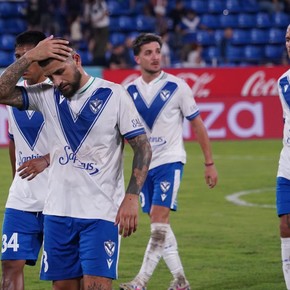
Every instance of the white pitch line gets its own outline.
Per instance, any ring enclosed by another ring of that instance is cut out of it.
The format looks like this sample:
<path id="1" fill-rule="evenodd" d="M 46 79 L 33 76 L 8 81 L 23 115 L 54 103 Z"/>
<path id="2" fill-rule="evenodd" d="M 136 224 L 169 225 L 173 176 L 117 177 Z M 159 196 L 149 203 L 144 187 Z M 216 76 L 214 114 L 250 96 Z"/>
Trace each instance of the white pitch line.
<path id="1" fill-rule="evenodd" d="M 227 196 L 226 197 L 227 200 L 239 206 L 259 207 L 268 208 L 276 208 L 276 206 L 275 205 L 263 204 L 256 204 L 247 202 L 239 198 L 242 196 L 250 194 L 258 194 L 262 193 L 266 191 L 273 191 L 276 189 L 274 188 L 262 188 L 260 189 L 252 190 L 237 192 Z"/>

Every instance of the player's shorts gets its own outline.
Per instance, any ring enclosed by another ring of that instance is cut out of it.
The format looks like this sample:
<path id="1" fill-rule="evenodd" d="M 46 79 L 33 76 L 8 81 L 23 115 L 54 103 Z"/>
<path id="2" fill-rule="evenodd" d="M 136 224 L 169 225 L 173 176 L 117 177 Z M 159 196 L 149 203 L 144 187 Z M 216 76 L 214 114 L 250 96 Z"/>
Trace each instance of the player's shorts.
<path id="1" fill-rule="evenodd" d="M 41 265 L 40 279 L 45 280 L 61 280 L 77 278 L 86 275 L 99 276 L 113 279 L 117 279 L 117 272 L 119 253 L 119 240 L 118 227 L 112 222 L 99 219 L 83 219 L 75 218 L 44 215 L 44 246 Z"/>
<path id="2" fill-rule="evenodd" d="M 26 264 L 31 265 L 35 265 L 38 258 L 39 252 L 42 245 L 43 239 L 43 216 L 41 212 L 30 212 L 6 208 L 5 210 L 2 231 L 2 253 L 1 260 L 26 260 Z"/>
<path id="3" fill-rule="evenodd" d="M 147 177 L 140 194 L 140 200 L 143 212 L 146 213 L 150 213 L 151 207 L 153 205 L 163 206 L 171 209 L 172 210 L 177 210 L 177 195 L 180 184 L 182 177 L 184 164 L 180 162 L 175 162 L 177 163 L 172 163 L 161 165 L 152 169 L 148 171 Z"/>
<path id="4" fill-rule="evenodd" d="M 276 204 L 278 217 L 284 214 L 289 214 L 290 212 L 290 180 L 287 179 L 283 177 L 277 177 L 276 184 Z"/>

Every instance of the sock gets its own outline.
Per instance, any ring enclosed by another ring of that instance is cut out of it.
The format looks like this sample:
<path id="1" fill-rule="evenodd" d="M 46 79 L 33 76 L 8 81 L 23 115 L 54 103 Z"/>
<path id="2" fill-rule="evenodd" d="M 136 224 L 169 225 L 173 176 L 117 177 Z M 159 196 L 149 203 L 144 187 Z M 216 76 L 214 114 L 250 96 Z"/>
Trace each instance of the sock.
<path id="1" fill-rule="evenodd" d="M 184 271 L 179 255 L 177 242 L 174 234 L 170 226 L 170 224 L 167 233 L 166 239 L 163 252 L 163 258 L 173 277 L 179 281 L 179 284 L 183 284 L 185 281 L 185 276 Z"/>
<path id="2" fill-rule="evenodd" d="M 142 265 L 140 270 L 138 274 L 135 279 L 143 285 L 140 286 L 146 286 L 147 283 L 152 275 L 162 256 L 167 231 L 170 226 L 168 224 L 158 223 L 151 223 L 151 234 L 144 256 Z"/>
<path id="3" fill-rule="evenodd" d="M 285 281 L 287 289 L 290 290 L 290 238 L 281 238 L 281 249 L 282 263 L 282 267 Z"/>

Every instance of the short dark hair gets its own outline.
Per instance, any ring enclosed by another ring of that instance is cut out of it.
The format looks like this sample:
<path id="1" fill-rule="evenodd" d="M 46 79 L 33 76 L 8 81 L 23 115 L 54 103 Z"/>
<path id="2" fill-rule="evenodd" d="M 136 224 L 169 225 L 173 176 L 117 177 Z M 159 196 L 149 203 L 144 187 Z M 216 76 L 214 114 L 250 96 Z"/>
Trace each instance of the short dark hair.
<path id="1" fill-rule="evenodd" d="M 43 32 L 39 31 L 34 31 L 30 30 L 32 31 L 26 31 L 21 33 L 16 36 L 15 41 L 15 47 L 23 45 L 32 45 L 36 46 L 38 43 L 46 38 L 46 36 Z"/>
<path id="2" fill-rule="evenodd" d="M 139 35 L 138 35 L 132 44 L 133 52 L 135 56 L 139 55 L 142 46 L 149 43 L 154 42 L 158 42 L 161 48 L 162 46 L 162 42 L 161 37 L 155 34 L 151 33 L 143 33 Z"/>

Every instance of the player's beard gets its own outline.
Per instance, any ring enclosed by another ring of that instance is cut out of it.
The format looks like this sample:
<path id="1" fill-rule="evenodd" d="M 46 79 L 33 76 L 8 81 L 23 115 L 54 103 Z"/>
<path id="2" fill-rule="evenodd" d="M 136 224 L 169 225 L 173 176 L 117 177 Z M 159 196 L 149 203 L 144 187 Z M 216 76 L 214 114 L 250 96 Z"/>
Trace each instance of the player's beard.
<path id="1" fill-rule="evenodd" d="M 79 90 L 80 86 L 81 78 L 82 76 L 80 72 L 75 68 L 74 74 L 73 75 L 73 79 L 69 85 L 68 83 L 68 88 L 64 91 L 63 91 L 60 89 L 59 89 L 65 98 L 69 99 L 72 98 L 75 93 Z"/>

